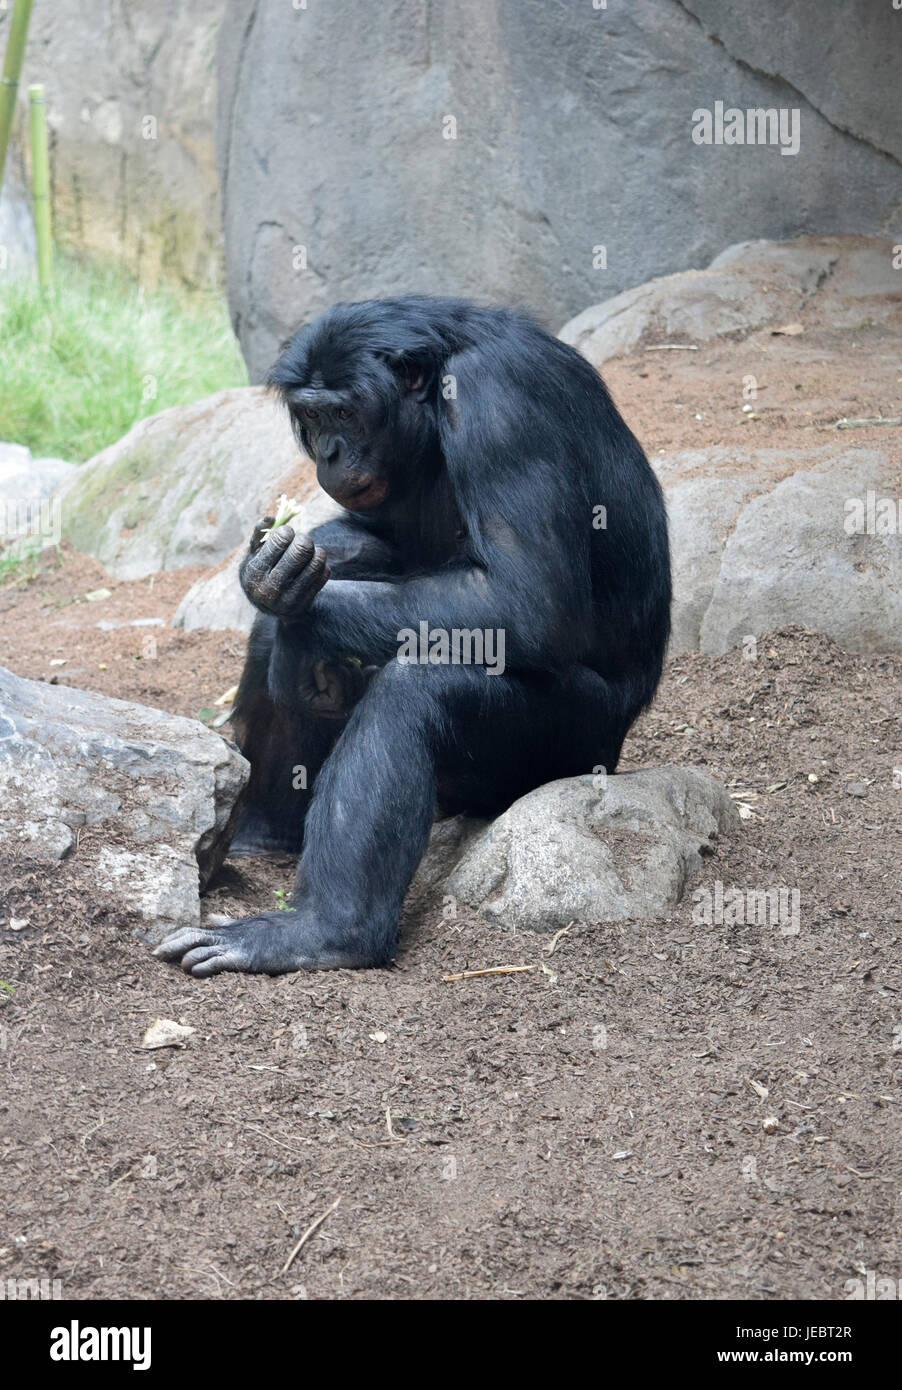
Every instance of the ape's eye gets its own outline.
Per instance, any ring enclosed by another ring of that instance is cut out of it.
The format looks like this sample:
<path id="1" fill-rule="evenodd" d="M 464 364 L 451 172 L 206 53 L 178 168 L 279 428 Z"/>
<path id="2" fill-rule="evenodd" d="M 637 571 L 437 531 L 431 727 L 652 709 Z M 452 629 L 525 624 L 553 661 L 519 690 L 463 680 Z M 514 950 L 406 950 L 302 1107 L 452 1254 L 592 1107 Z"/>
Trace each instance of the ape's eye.
<path id="1" fill-rule="evenodd" d="M 351 418 L 353 412 L 349 409 L 344 407 L 338 407 L 335 412 L 336 418 L 342 421 L 345 421 Z"/>
<path id="2" fill-rule="evenodd" d="M 308 407 L 304 407 L 302 412 L 304 417 L 308 420 L 313 421 L 317 421 L 319 418 L 319 413 L 316 409 Z"/>

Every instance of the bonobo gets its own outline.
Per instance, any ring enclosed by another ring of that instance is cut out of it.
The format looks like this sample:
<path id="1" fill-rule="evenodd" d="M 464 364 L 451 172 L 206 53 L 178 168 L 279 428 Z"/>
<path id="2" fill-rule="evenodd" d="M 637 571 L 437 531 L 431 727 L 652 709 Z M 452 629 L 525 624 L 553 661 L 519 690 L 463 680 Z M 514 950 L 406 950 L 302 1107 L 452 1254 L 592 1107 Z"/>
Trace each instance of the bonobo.
<path id="1" fill-rule="evenodd" d="M 199 977 L 227 970 L 268 972 L 386 965 L 393 958 L 403 897 L 427 842 L 436 809 L 494 815 L 546 780 L 616 767 L 625 734 L 657 688 L 669 631 L 671 588 L 667 522 L 660 486 L 593 366 L 520 313 L 451 299 L 408 297 L 336 306 L 294 334 L 271 371 L 270 383 L 286 405 L 298 441 L 316 461 L 318 481 L 344 511 L 308 536 L 264 518 L 255 528 L 240 572 L 243 590 L 258 610 L 236 702 L 236 738 L 252 769 L 233 852 L 301 851 L 290 907 L 209 929 L 179 929 L 156 952 Z M 503 638 L 504 667 L 458 657 L 461 635 L 471 643 L 485 633 Z M 410 633 L 442 638 L 411 661 Z"/>

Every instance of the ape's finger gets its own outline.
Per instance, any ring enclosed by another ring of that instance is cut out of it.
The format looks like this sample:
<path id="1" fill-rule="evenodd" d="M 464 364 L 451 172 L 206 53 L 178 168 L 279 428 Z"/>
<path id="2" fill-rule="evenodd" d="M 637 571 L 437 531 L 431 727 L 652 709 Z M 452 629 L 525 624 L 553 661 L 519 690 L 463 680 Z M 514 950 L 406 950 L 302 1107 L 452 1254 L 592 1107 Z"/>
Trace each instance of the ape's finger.
<path id="1" fill-rule="evenodd" d="M 223 946 L 218 943 L 214 945 L 199 946 L 186 953 L 180 962 L 181 968 L 187 972 L 191 972 L 194 967 L 206 961 L 224 954 Z"/>
<path id="2" fill-rule="evenodd" d="M 287 524 L 270 532 L 265 541 L 255 553 L 251 554 L 245 563 L 244 574 L 251 583 L 259 585 L 266 580 L 294 539 L 293 527 Z"/>
<path id="3" fill-rule="evenodd" d="M 306 569 L 315 556 L 315 545 L 310 537 L 304 533 L 297 533 L 281 557 L 271 571 L 270 580 L 281 590 L 287 588 L 290 582 Z"/>
<path id="4" fill-rule="evenodd" d="M 327 664 L 325 660 L 319 660 L 314 667 L 313 674 L 316 686 L 319 692 L 326 692 L 329 688 L 329 680 Z"/>
<path id="5" fill-rule="evenodd" d="M 252 533 L 249 544 L 249 549 L 251 554 L 255 554 L 263 544 L 268 533 L 271 529 L 275 520 L 274 516 L 266 516 L 257 522 Z"/>
<path id="6" fill-rule="evenodd" d="M 192 967 L 191 974 L 196 978 L 206 978 L 224 971 L 239 971 L 245 968 L 236 956 L 219 951 L 208 959 L 199 962 Z"/>
<path id="7" fill-rule="evenodd" d="M 300 574 L 289 586 L 282 595 L 280 606 L 286 613 L 296 613 L 303 610 L 323 587 L 331 576 L 324 550 L 317 546 L 310 562 Z"/>
<path id="8" fill-rule="evenodd" d="M 295 537 L 295 529 L 287 523 L 270 531 L 262 548 L 271 558 L 270 565 L 274 565 L 282 554 L 288 549 Z"/>

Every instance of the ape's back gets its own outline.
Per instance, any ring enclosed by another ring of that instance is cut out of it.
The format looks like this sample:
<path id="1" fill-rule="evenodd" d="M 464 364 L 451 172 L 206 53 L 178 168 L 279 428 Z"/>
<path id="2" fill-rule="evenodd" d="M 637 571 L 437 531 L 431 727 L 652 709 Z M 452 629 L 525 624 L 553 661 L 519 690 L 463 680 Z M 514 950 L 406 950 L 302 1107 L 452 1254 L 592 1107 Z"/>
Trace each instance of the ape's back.
<path id="1" fill-rule="evenodd" d="M 566 550 L 572 574 L 591 593 L 591 612 L 580 660 L 607 676 L 635 675 L 637 709 L 649 702 L 659 680 L 670 630 L 671 574 L 666 510 L 661 487 L 639 443 L 623 419 L 599 374 L 578 352 L 547 333 L 527 315 L 508 309 L 485 308 L 452 299 L 409 298 L 373 304 L 373 320 L 381 323 L 383 313 L 409 344 L 440 340 L 436 352 L 437 369 L 453 376 L 453 356 L 475 357 L 481 378 L 478 407 L 489 410 L 495 427 L 503 417 L 503 439 L 521 467 L 510 472 L 514 519 L 525 527 L 532 526 L 535 543 L 547 543 L 549 523 L 557 543 Z M 459 430 L 466 425 L 467 402 L 458 396 L 443 404 Z M 530 461 L 537 456 L 551 464 L 551 477 L 530 471 Z M 492 467 L 490 446 L 481 464 Z M 544 495 L 549 486 L 557 494 L 553 499 Z M 565 620 L 577 621 L 578 609 Z"/>

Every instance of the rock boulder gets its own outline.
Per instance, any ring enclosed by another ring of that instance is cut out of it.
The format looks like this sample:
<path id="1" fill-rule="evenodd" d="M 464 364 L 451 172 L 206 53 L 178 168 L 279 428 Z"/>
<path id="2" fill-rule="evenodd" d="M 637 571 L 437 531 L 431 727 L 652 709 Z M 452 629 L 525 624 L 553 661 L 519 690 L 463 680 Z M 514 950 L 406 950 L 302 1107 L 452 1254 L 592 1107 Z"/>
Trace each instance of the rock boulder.
<path id="1" fill-rule="evenodd" d="M 231 836 L 237 803 L 250 771 L 246 760 L 221 737 L 197 722 L 139 705 L 71 688 L 22 679 L 0 667 L 0 853 L 7 862 L 7 872 L 16 872 L 16 865 L 54 864 L 75 855 L 84 867 L 95 902 L 136 922 L 146 939 L 155 943 L 174 927 L 200 924 L 199 893 L 222 862 Z"/>
<path id="2" fill-rule="evenodd" d="M 169 408 L 139 422 L 124 437 L 78 468 L 56 495 L 61 500 L 63 534 L 76 548 L 97 558 L 117 578 L 134 580 L 164 569 L 217 564 L 249 537 L 254 523 L 285 488 L 301 499 L 317 491 L 313 463 L 299 452 L 283 408 L 260 388 L 229 388 L 190 405 Z"/>
<path id="3" fill-rule="evenodd" d="M 679 901 L 690 875 L 702 866 L 701 854 L 711 851 L 714 840 L 740 823 L 735 807 L 724 787 L 706 772 L 692 768 L 664 767 L 606 776 L 587 775 L 548 783 L 523 797 L 490 824 L 459 818 L 437 824 L 414 885 L 455 897 L 462 905 L 506 926 L 541 931 L 555 931 L 573 921 L 598 922 L 661 917 Z"/>

